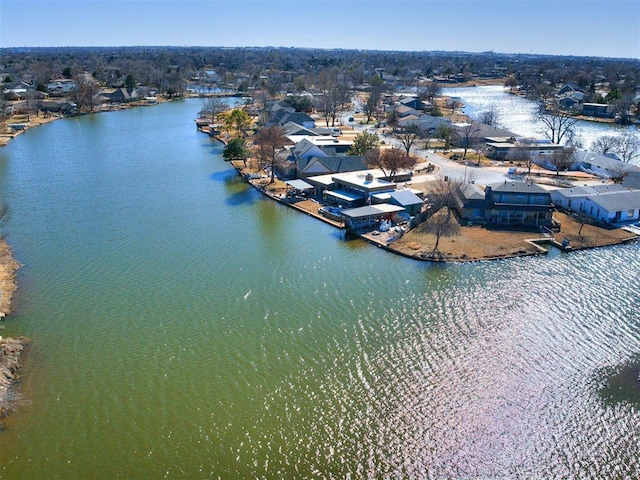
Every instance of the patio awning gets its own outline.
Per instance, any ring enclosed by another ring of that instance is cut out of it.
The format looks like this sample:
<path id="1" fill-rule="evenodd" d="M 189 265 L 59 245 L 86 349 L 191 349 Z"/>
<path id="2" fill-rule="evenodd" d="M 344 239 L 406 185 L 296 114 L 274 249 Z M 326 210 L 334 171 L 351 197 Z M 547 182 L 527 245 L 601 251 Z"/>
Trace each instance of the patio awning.
<path id="1" fill-rule="evenodd" d="M 286 181 L 286 184 L 298 190 L 305 190 L 314 189 L 313 185 L 310 184 L 300 179 L 296 179 L 294 180 L 290 180 Z"/>

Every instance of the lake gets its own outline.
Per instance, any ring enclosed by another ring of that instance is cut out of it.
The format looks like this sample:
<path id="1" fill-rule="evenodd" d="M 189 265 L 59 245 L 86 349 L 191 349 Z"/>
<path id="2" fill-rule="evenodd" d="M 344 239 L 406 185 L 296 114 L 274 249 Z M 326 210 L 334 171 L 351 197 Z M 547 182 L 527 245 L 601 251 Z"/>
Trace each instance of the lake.
<path id="1" fill-rule="evenodd" d="M 638 244 L 543 257 L 465 264 L 434 265 L 402 258 L 357 240 L 344 238 L 343 232 L 269 200 L 240 180 L 221 155 L 221 145 L 195 130 L 194 120 L 203 102 L 191 100 L 62 120 L 26 132 L 0 150 L 0 196 L 12 209 L 7 236 L 21 267 L 13 315 L 4 322 L 3 336 L 26 335 L 33 341 L 22 372 L 22 403 L 0 434 L 0 477 L 8 479 L 65 478 L 447 478 L 473 477 L 586 478 L 636 477 L 640 471 L 640 415 L 634 380 L 640 349 L 640 261 Z"/>
<path id="2" fill-rule="evenodd" d="M 535 118 L 538 106 L 534 101 L 509 93 L 507 89 L 499 85 L 486 86 L 450 88 L 443 88 L 443 95 L 461 98 L 464 104 L 463 112 L 472 118 L 477 119 L 479 115 L 493 105 L 498 113 L 498 121 L 499 127 L 525 137 L 538 138 L 546 138 L 544 134 L 546 128 L 540 121 Z M 616 135 L 625 129 L 638 133 L 636 126 L 622 127 L 617 125 L 583 120 L 579 120 L 574 126 L 577 137 L 582 143 L 584 148 L 588 149 L 597 138 L 604 135 Z"/>

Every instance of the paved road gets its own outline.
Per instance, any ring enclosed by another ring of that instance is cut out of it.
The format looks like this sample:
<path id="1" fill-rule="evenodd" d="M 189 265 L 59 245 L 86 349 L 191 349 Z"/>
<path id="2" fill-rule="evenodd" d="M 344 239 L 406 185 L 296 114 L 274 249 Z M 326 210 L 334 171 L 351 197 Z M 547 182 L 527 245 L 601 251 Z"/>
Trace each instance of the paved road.
<path id="1" fill-rule="evenodd" d="M 414 173 L 411 183 L 422 183 L 445 177 L 458 181 L 483 185 L 502 182 L 506 180 L 517 181 L 522 181 L 523 177 L 508 173 L 509 167 L 491 166 L 478 167 L 471 165 L 465 165 L 451 160 L 433 151 L 414 147 L 411 152 L 424 160 L 426 166 L 427 161 L 439 167 L 433 174 Z M 339 117 L 342 124 L 350 127 L 359 132 L 364 131 L 376 132 L 385 143 L 399 147 L 404 148 L 398 140 L 389 134 L 381 134 L 374 128 L 369 125 L 363 125 L 357 122 L 349 122 L 348 120 L 354 117 L 354 112 L 348 112 Z M 601 183 L 600 179 L 586 179 L 567 183 L 576 185 Z M 419 162 L 415 169 L 420 170 L 421 166 Z M 468 156 L 473 159 L 473 152 Z M 540 171 L 546 173 L 549 171 Z"/>

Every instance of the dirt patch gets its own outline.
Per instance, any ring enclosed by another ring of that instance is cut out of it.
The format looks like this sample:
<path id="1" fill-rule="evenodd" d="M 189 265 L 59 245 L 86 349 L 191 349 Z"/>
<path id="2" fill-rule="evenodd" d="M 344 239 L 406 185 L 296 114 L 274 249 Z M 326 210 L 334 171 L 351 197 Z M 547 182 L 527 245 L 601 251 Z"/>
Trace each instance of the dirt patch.
<path id="1" fill-rule="evenodd" d="M 28 343 L 27 339 L 23 337 L 15 338 L 4 338 L 0 337 L 0 420 L 6 417 L 16 406 L 19 397 L 15 391 L 15 384 L 19 380 L 18 371 L 21 365 L 21 357 Z M 0 421 L 0 431 L 4 428 L 4 424 Z"/>
<path id="2" fill-rule="evenodd" d="M 460 233 L 457 237 L 441 238 L 435 257 L 433 250 L 437 238 L 432 234 L 425 232 L 424 226 L 419 225 L 386 247 L 392 251 L 418 259 L 430 259 L 442 261 L 468 261 L 504 258 L 536 254 L 541 253 L 541 249 L 531 242 L 532 239 L 546 239 L 540 233 L 529 231 L 515 231 L 493 230 L 478 226 L 460 226 Z M 579 235 L 581 225 L 568 215 L 561 213 L 555 213 L 553 218 L 561 224 L 560 231 L 554 233 L 553 240 L 561 244 L 566 239 L 570 247 L 576 250 L 618 244 L 636 238 L 633 234 L 621 229 L 590 225 L 584 225 Z"/>
<path id="3" fill-rule="evenodd" d="M 10 313 L 12 295 L 16 288 L 15 279 L 14 275 L 20 265 L 12 256 L 11 251 L 8 245 L 4 240 L 0 239 L 0 318 Z"/>

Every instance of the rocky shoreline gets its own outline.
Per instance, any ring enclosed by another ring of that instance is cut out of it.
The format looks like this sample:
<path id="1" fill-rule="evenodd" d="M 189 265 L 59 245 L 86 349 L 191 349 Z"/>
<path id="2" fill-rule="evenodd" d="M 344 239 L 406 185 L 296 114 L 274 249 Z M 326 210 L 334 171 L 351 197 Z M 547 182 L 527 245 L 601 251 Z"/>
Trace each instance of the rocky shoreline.
<path id="1" fill-rule="evenodd" d="M 16 406 L 17 394 L 15 390 L 16 383 L 19 379 L 18 372 L 21 366 L 22 356 L 29 341 L 26 337 L 6 338 L 0 337 L 0 431 L 4 428 L 2 421 L 11 411 Z M 12 256 L 10 248 L 4 240 L 0 239 L 0 320 L 10 313 L 12 296 L 16 288 L 15 279 L 15 273 L 20 265 Z"/>
<path id="2" fill-rule="evenodd" d="M 29 342 L 26 337 L 19 337 L 15 338 L 4 338 L 0 339 L 0 432 L 4 427 L 2 420 L 16 407 L 16 402 L 19 397 L 15 390 L 16 383 L 19 379 L 18 372 L 21 366 L 21 360 L 25 349 Z"/>

